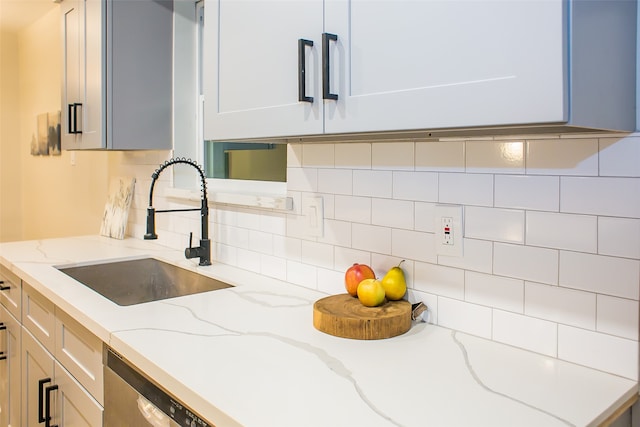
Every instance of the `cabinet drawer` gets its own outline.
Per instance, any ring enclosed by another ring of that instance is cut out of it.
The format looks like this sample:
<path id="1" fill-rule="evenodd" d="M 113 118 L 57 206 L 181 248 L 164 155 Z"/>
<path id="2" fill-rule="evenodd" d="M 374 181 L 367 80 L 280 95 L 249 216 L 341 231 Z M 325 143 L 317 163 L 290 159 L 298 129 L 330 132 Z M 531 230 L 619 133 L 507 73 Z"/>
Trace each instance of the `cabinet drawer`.
<path id="1" fill-rule="evenodd" d="M 55 334 L 55 357 L 86 389 L 99 403 L 103 405 L 103 376 L 102 353 L 102 341 L 85 328 L 78 322 L 62 310 L 56 309 Z"/>
<path id="2" fill-rule="evenodd" d="M 18 319 L 21 319 L 21 280 L 4 266 L 0 266 L 0 290 L 0 303 L 5 306 L 12 315 Z"/>
<path id="3" fill-rule="evenodd" d="M 55 315 L 54 304 L 35 290 L 24 281 L 23 286 L 22 304 L 23 310 L 22 323 L 44 347 L 52 353 L 54 352 L 55 330 Z"/>

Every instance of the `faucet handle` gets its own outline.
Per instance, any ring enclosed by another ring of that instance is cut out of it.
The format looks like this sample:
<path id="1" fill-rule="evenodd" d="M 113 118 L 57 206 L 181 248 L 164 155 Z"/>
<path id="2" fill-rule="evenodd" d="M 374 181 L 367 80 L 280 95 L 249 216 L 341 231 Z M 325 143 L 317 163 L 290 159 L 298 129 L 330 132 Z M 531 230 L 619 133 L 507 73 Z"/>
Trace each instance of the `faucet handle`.
<path id="1" fill-rule="evenodd" d="M 188 246 L 191 250 L 192 246 L 192 238 L 193 232 L 190 232 L 189 237 L 189 246 Z"/>

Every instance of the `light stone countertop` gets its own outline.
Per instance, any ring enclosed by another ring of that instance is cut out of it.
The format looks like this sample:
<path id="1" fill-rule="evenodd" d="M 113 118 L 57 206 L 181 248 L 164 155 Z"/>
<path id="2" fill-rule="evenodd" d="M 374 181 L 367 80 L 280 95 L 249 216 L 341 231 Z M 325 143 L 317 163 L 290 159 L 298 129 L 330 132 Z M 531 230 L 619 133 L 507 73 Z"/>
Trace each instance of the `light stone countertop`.
<path id="1" fill-rule="evenodd" d="M 638 382 L 425 323 L 414 322 L 407 334 L 384 340 L 361 341 L 334 337 L 315 330 L 312 324 L 313 303 L 325 294 L 221 264 L 196 268 L 197 261 L 186 260 L 181 252 L 136 239 L 116 240 L 97 236 L 76 237 L 0 244 L 0 262 L 215 425 L 220 426 L 275 427 L 444 426 L 572 426 L 597 425 L 638 392 Z M 53 268 L 113 259 L 135 258 L 153 256 L 233 284 L 233 288 L 132 306 L 119 306 Z"/>

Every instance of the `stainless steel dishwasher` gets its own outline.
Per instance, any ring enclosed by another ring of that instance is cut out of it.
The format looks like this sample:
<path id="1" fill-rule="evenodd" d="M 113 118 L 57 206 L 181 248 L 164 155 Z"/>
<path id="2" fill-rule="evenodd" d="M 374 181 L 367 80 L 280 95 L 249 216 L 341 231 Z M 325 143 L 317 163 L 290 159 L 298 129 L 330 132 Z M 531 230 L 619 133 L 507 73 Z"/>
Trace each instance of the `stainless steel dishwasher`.
<path id="1" fill-rule="evenodd" d="M 194 411 L 156 384 L 137 369 L 133 365 L 110 348 L 105 345 L 104 358 L 104 427 L 141 427 L 145 426 L 164 427 L 215 427 L 212 423 L 205 420 Z"/>

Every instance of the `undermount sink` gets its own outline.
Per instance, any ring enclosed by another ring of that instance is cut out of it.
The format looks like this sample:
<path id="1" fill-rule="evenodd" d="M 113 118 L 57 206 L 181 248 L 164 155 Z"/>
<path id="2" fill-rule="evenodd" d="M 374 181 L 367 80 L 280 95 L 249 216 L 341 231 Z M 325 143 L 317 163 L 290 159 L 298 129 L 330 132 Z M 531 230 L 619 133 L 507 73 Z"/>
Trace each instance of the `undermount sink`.
<path id="1" fill-rule="evenodd" d="M 62 272 L 119 305 L 126 306 L 233 287 L 231 285 L 180 267 L 152 258 L 139 259 L 109 262 L 70 267 L 56 267 Z"/>

